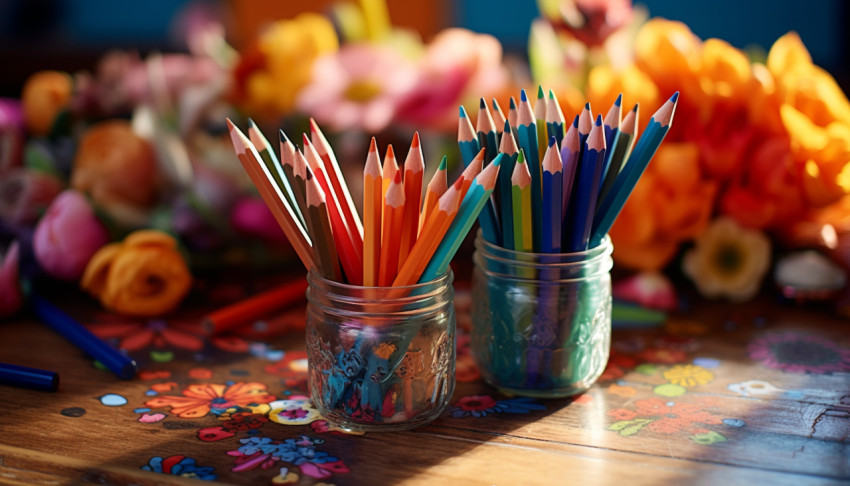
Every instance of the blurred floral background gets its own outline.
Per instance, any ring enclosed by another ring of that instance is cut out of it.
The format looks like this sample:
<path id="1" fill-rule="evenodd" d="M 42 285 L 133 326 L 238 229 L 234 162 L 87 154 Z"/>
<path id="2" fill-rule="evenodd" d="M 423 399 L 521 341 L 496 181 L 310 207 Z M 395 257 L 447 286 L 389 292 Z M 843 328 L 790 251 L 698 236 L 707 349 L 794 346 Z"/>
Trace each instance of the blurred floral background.
<path id="1" fill-rule="evenodd" d="M 596 113 L 604 113 L 621 92 L 625 109 L 639 102 L 641 127 L 674 90 L 682 92 L 673 126 L 613 228 L 618 296 L 670 310 L 680 289 L 694 290 L 705 297 L 747 301 L 763 291 L 799 301 L 824 301 L 848 313 L 846 273 L 850 267 L 850 108 L 847 97 L 847 28 L 844 2 L 817 0 L 821 8 L 799 13 L 792 2 L 779 2 L 775 21 L 764 23 L 759 9 L 734 3 L 691 12 L 671 1 L 573 0 L 439 2 L 428 5 L 378 0 L 318 2 L 311 9 L 257 2 L 151 2 L 152 13 L 129 14 L 126 26 L 157 26 L 121 38 L 119 15 L 111 29 L 97 23 L 93 2 L 9 1 L 0 10 L 5 44 L 0 58 L 10 69 L 1 77 L 0 129 L 0 316 L 12 315 L 21 307 L 29 281 L 41 277 L 80 286 L 118 313 L 163 315 L 175 309 L 190 290 L 193 275 L 229 265 L 286 266 L 295 256 L 236 159 L 223 121 L 228 116 L 244 125 L 250 117 L 273 142 L 279 128 L 296 137 L 313 117 L 331 139 L 355 195 L 370 136 L 403 148 L 415 130 L 420 130 L 428 169 L 433 170 L 444 153 L 457 172 L 460 162 L 456 144 L 458 104 L 473 108 L 480 98 L 496 99 L 503 108 L 521 89 L 552 88 L 568 120 L 588 101 Z M 101 32 L 97 42 L 63 43 L 76 32 Z M 149 298 L 142 308 L 131 302 Z"/>

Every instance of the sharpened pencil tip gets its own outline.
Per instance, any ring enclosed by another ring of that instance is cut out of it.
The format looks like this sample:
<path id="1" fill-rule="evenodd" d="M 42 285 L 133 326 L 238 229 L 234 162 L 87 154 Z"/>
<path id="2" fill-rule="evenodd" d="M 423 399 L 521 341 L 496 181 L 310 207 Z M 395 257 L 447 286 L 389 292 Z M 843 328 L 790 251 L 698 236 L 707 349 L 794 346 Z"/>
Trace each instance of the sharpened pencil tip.
<path id="1" fill-rule="evenodd" d="M 376 138 L 372 136 L 369 149 L 369 152 L 377 152 L 377 149 Z"/>
<path id="2" fill-rule="evenodd" d="M 480 110 L 486 110 L 487 108 L 486 102 L 484 98 L 480 98 L 479 107 Z"/>
<path id="3" fill-rule="evenodd" d="M 419 132 L 417 130 L 414 134 L 413 139 L 411 145 L 412 148 L 419 148 L 420 144 Z"/>
<path id="4" fill-rule="evenodd" d="M 511 128 L 510 123 L 508 120 L 506 120 L 504 126 L 504 130 L 502 130 L 506 133 L 510 133 Z"/>
<path id="5" fill-rule="evenodd" d="M 248 121 L 248 123 L 249 127 L 254 128 L 256 129 L 257 127 L 256 123 L 254 122 L 252 118 L 249 117 L 247 121 Z"/>
<path id="6" fill-rule="evenodd" d="M 671 96 L 670 101 L 675 103 L 676 102 L 677 102 L 679 96 L 679 92 L 677 91 Z"/>
<path id="7" fill-rule="evenodd" d="M 438 167 L 438 170 L 446 170 L 447 166 L 447 157 L 445 154 L 442 158 L 440 163 Z"/>
<path id="8" fill-rule="evenodd" d="M 387 158 L 392 157 L 394 158 L 395 157 L 394 150 L 392 144 L 389 144 L 387 148 L 386 155 Z"/>
<path id="9" fill-rule="evenodd" d="M 282 129 L 279 129 L 279 139 L 281 143 L 285 143 L 290 142 L 289 138 L 288 137 Z"/>
<path id="10" fill-rule="evenodd" d="M 228 116 L 227 118 L 226 116 L 226 124 L 228 128 L 228 131 L 232 131 L 235 127 L 235 126 Z"/>
<path id="11" fill-rule="evenodd" d="M 466 111 L 463 105 L 460 105 L 459 110 L 459 116 L 462 118 L 468 118 L 467 115 Z"/>
<path id="12" fill-rule="evenodd" d="M 603 120 L 601 114 L 598 114 L 597 117 L 595 124 L 597 127 L 601 127 L 603 123 Z"/>
<path id="13" fill-rule="evenodd" d="M 635 104 L 631 111 L 637 113 L 637 112 L 639 108 L 639 103 L 635 103 Z"/>
<path id="14" fill-rule="evenodd" d="M 579 123 L 580 115 L 576 115 L 572 124 L 575 128 L 578 128 Z"/>
<path id="15" fill-rule="evenodd" d="M 465 180 L 465 177 L 462 175 L 458 177 L 458 178 L 453 185 L 453 188 L 458 191 L 460 191 Z"/>
<path id="16" fill-rule="evenodd" d="M 319 131 L 318 128 L 318 126 L 314 118 L 312 117 L 310 117 L 309 121 L 311 132 L 313 132 L 315 133 Z"/>
<path id="17" fill-rule="evenodd" d="M 528 100 L 526 92 L 523 88 L 521 91 L 520 100 L 522 102 L 527 102 Z"/>
<path id="18" fill-rule="evenodd" d="M 551 147 L 557 143 L 556 137 L 554 136 L 550 136 L 548 146 Z"/>
<path id="19" fill-rule="evenodd" d="M 302 143 L 304 148 L 305 148 L 312 144 L 309 137 L 308 137 L 306 133 L 302 133 Z"/>
<path id="20" fill-rule="evenodd" d="M 393 181 L 396 184 L 401 184 L 402 182 L 402 172 L 400 171 L 396 171 Z"/>
<path id="21" fill-rule="evenodd" d="M 514 97 L 510 97 L 509 104 L 509 108 L 512 110 L 516 109 L 516 105 Z"/>
<path id="22" fill-rule="evenodd" d="M 619 107 L 620 105 L 621 107 L 622 99 L 622 93 L 620 93 L 615 101 L 615 105 Z"/>
<path id="23" fill-rule="evenodd" d="M 549 92 L 549 98 L 551 99 L 555 99 L 555 96 L 553 90 L 550 89 Z"/>
<path id="24" fill-rule="evenodd" d="M 542 87 L 542 85 L 538 85 L 538 91 L 537 98 L 540 99 L 544 98 L 545 96 L 544 91 Z"/>
<path id="25" fill-rule="evenodd" d="M 585 105 L 585 110 L 590 111 L 591 109 L 590 103 L 588 101 Z"/>

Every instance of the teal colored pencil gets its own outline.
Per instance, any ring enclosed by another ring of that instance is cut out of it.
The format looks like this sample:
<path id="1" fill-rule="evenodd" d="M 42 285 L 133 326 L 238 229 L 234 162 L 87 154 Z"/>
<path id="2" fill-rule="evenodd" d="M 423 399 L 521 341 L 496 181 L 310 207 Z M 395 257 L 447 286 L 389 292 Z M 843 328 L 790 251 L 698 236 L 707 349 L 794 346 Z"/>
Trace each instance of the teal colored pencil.
<path id="1" fill-rule="evenodd" d="M 480 147 L 485 149 L 485 163 L 489 163 L 495 158 L 498 151 L 498 138 L 495 123 L 487 106 L 485 99 L 481 97 L 480 102 L 478 116 L 476 125 L 477 135 Z"/>
<path id="2" fill-rule="evenodd" d="M 639 105 L 635 104 L 632 110 L 628 112 L 621 122 L 612 146 L 608 146 L 606 156 L 609 161 L 608 169 L 607 173 L 603 175 L 604 178 L 600 192 L 598 203 L 604 200 L 621 170 L 625 162 L 628 158 L 633 148 L 638 130 Z"/>
<path id="3" fill-rule="evenodd" d="M 591 245 L 597 245 L 608 232 L 625 204 L 628 198 L 648 164 L 670 128 L 680 92 L 676 92 L 653 114 L 645 131 L 636 144 L 632 152 L 606 197 L 598 207 L 594 218 L 590 241 Z"/>
<path id="4" fill-rule="evenodd" d="M 557 99 L 551 89 L 547 100 L 546 119 L 546 127 L 547 135 L 550 139 L 553 135 L 556 139 L 556 146 L 561 147 L 565 132 L 565 119 Z"/>
<path id="5" fill-rule="evenodd" d="M 621 112 L 622 94 L 619 94 L 617 98 L 610 108 L 603 121 L 603 125 L 605 137 L 605 142 L 606 149 L 612 149 L 614 146 L 614 140 L 619 131 L 619 127 L 621 122 Z M 604 183 L 605 178 L 609 169 L 611 157 L 614 151 L 612 150 L 606 150 L 606 154 L 603 163 L 602 175 L 600 181 L 600 185 Z"/>
<path id="6" fill-rule="evenodd" d="M 552 136 L 549 140 L 548 148 L 544 156 L 542 167 L 542 195 L 543 199 L 542 232 L 542 240 L 540 244 L 540 253 L 560 253 L 562 236 L 562 216 L 561 211 L 563 186 L 562 165 L 556 137 Z"/>
<path id="7" fill-rule="evenodd" d="M 538 149 L 538 131 L 533 112 L 525 90 L 522 89 L 520 103 L 518 107 L 517 129 L 518 135 L 517 140 L 520 150 L 524 152 L 531 178 L 531 215 L 533 240 L 536 246 L 542 237 L 540 221 L 542 217 L 542 197 L 541 170 Z M 539 247 L 535 246 L 533 251 L 539 251 Z"/>
<path id="8" fill-rule="evenodd" d="M 519 154 L 519 150 L 516 143 L 508 121 L 506 120 L 499 150 L 500 154 L 506 156 L 501 160 L 502 168 L 499 172 L 497 195 L 498 206 L 502 233 L 502 243 L 504 248 L 514 248 L 513 227 L 512 190 L 512 186 L 511 177 Z"/>
<path id="9" fill-rule="evenodd" d="M 419 282 L 427 282 L 435 279 L 447 271 L 452 259 L 476 220 L 491 203 L 491 196 L 496 186 L 502 162 L 507 156 L 499 154 L 474 180 L 461 203 L 459 210 L 420 278 Z M 486 233 L 484 224 L 481 231 Z"/>
<path id="10" fill-rule="evenodd" d="M 582 152 L 581 160 L 573 191 L 570 211 L 572 215 L 566 246 L 568 252 L 584 251 L 588 249 L 592 223 L 597 200 L 602 166 L 605 150 L 604 132 L 602 126 L 602 118 L 600 114 L 590 132 Z"/>
<path id="11" fill-rule="evenodd" d="M 460 150 L 464 168 L 468 166 L 479 152 L 481 148 L 471 122 L 462 104 L 459 109 L 458 132 L 458 145 Z"/>
<path id="12" fill-rule="evenodd" d="M 495 97 L 492 100 L 493 118 L 495 125 L 496 130 L 499 137 L 499 143 L 501 143 L 501 137 L 504 132 L 503 129 L 507 120 L 507 119 L 498 102 Z"/>

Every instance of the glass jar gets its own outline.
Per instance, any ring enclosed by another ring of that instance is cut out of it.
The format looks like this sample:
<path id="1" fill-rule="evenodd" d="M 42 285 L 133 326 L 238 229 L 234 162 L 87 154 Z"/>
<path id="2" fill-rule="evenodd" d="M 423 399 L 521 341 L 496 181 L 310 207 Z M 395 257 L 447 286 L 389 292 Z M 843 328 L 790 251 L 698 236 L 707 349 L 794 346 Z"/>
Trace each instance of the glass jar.
<path id="1" fill-rule="evenodd" d="M 308 276 L 308 308 L 306 330 L 310 393 L 315 406 L 328 421 L 345 429 L 365 431 L 404 430 L 423 425 L 437 418 L 445 409 L 454 391 L 455 363 L 455 328 L 453 276 L 450 272 L 430 282 L 404 287 L 383 288 L 354 286 L 328 280 L 312 272 Z"/>
<path id="2" fill-rule="evenodd" d="M 583 252 L 560 254 L 544 254 L 521 252 L 502 248 L 486 241 L 479 234 L 475 241 L 472 293 L 473 297 L 471 351 L 485 381 L 506 393 L 543 398 L 571 396 L 587 390 L 603 372 L 609 355 L 611 328 L 611 292 L 612 244 L 607 236 L 598 246 Z"/>

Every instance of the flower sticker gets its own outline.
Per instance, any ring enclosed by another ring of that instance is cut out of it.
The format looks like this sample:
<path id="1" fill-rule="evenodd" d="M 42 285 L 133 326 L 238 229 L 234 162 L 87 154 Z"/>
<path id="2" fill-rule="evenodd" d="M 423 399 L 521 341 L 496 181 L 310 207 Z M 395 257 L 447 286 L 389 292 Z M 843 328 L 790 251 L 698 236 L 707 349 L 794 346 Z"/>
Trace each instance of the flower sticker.
<path id="1" fill-rule="evenodd" d="M 268 437 L 253 437 L 239 440 L 242 445 L 236 450 L 228 451 L 227 454 L 235 458 L 233 472 L 240 472 L 252 470 L 257 468 L 268 469 L 280 462 L 288 463 L 299 468 L 303 474 L 318 479 L 325 479 L 337 474 L 349 472 L 349 468 L 340 460 L 323 451 L 317 450 L 316 446 L 323 444 L 324 439 L 314 439 L 307 436 L 280 440 L 274 440 Z"/>
<path id="2" fill-rule="evenodd" d="M 218 478 L 214 473 L 214 467 L 201 467 L 196 464 L 195 459 L 187 457 L 183 455 L 175 455 L 164 458 L 159 456 L 152 457 L 149 461 L 147 465 L 141 466 L 142 470 L 153 472 L 209 481 L 214 481 Z"/>
<path id="3" fill-rule="evenodd" d="M 265 384 L 254 382 L 240 382 L 229 385 L 211 384 L 201 384 L 191 385 L 182 392 L 183 396 L 163 396 L 154 398 L 145 402 L 146 406 L 152 408 L 171 407 L 171 413 L 181 418 L 199 418 L 211 413 L 216 416 L 220 416 L 227 411 L 238 407 L 250 409 L 274 401 L 276 397 L 267 393 Z"/>
<path id="4" fill-rule="evenodd" d="M 299 396 L 294 396 L 290 399 L 286 400 L 280 400 L 269 403 L 270 410 L 267 417 L 273 422 L 284 425 L 305 425 L 322 418 L 318 410 L 312 406 L 311 402 L 307 397 Z"/>
<path id="5" fill-rule="evenodd" d="M 496 401 L 493 397 L 486 395 L 478 395 L 476 396 L 467 396 L 462 398 L 454 405 L 448 408 L 446 413 L 456 418 L 471 417 L 479 418 L 495 413 L 526 414 L 534 410 L 545 410 L 547 407 L 539 403 L 535 399 L 529 398 L 520 398 Z"/>
<path id="6" fill-rule="evenodd" d="M 675 434 L 683 432 L 691 433 L 695 441 L 699 443 L 705 443 L 699 434 L 709 434 L 714 443 L 726 439 L 721 435 L 705 429 L 701 425 L 715 425 L 722 424 L 722 418 L 703 410 L 702 403 L 666 402 L 657 398 L 636 400 L 634 410 L 626 409 L 611 409 L 606 414 L 616 420 L 607 429 L 617 431 L 621 436 L 626 437 L 636 434 L 644 429 L 659 434 Z"/>
<path id="7" fill-rule="evenodd" d="M 663 372 L 663 377 L 673 384 L 688 388 L 700 385 L 704 385 L 710 382 L 714 379 L 714 374 L 700 366 L 692 365 L 677 365 Z"/>
<path id="8" fill-rule="evenodd" d="M 801 333 L 786 332 L 769 334 L 755 339 L 748 345 L 748 349 L 750 358 L 770 368 L 792 373 L 826 374 L 836 372 L 850 372 L 850 349 L 841 347 L 826 339 Z"/>

